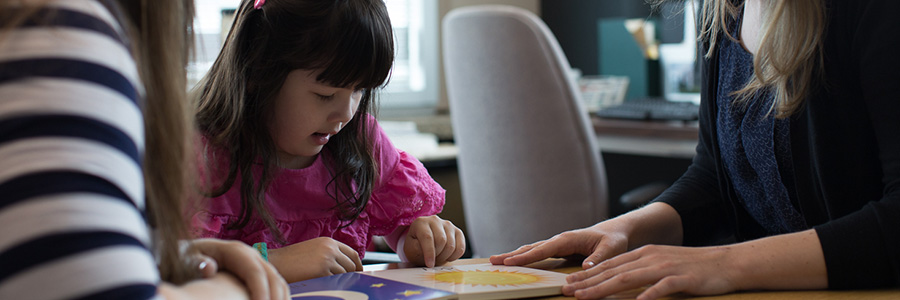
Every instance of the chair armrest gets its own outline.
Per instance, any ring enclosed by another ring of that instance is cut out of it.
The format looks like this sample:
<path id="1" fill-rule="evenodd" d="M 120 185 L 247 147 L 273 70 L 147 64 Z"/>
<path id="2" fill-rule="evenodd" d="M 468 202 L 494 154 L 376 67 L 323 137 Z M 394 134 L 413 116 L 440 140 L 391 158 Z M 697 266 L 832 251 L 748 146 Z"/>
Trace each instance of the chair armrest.
<path id="1" fill-rule="evenodd" d="M 670 186 L 670 184 L 666 182 L 653 182 L 651 183 L 645 184 L 629 191 L 622 195 L 619 200 L 623 207 L 628 211 L 638 208 L 650 202 L 658 196 Z"/>

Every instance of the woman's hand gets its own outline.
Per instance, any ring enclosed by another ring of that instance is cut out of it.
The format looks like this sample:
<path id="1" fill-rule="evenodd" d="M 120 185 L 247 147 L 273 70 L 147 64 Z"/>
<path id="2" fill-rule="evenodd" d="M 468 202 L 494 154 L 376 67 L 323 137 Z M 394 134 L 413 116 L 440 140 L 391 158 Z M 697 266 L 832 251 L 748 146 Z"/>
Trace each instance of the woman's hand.
<path id="1" fill-rule="evenodd" d="M 286 282 L 277 272 L 273 266 L 266 262 L 254 248 L 240 242 L 212 239 L 196 239 L 190 245 L 199 252 L 201 261 L 207 262 L 203 269 L 204 277 L 210 278 L 220 271 L 226 271 L 232 274 L 244 284 L 250 293 L 251 299 L 263 300 L 268 299 L 289 299 L 289 290 Z"/>
<path id="2" fill-rule="evenodd" d="M 206 278 L 190 281 L 182 285 L 178 286 L 164 282 L 158 286 L 158 292 L 164 299 L 171 300 L 200 300 L 205 299 L 228 300 L 237 300 L 258 299 L 260 298 L 250 298 L 249 292 L 244 283 L 233 275 L 227 272 L 220 272 Z M 274 299 L 288 299 L 286 298 L 271 298 Z"/>
<path id="3" fill-rule="evenodd" d="M 268 254 L 269 261 L 288 282 L 294 282 L 314 278 L 356 271 L 362 271 L 362 263 L 356 250 L 347 245 L 328 237 L 320 237 L 276 249 L 269 249 Z"/>
<path id="4" fill-rule="evenodd" d="M 583 269 L 588 269 L 601 262 L 632 249 L 648 244 L 681 244 L 681 221 L 676 211 L 670 206 L 664 203 L 652 203 L 641 208 L 586 228 L 564 232 L 546 240 L 523 246 L 511 252 L 490 257 L 491 263 L 499 265 L 524 265 L 552 257 L 587 256 L 582 263 Z"/>
<path id="5" fill-rule="evenodd" d="M 680 292 L 695 295 L 711 295 L 751 289 L 776 290 L 825 289 L 828 285 L 824 256 L 817 233 L 812 229 L 804 231 L 767 237 L 732 245 L 696 248 L 676 246 L 648 245 L 606 260 L 592 268 L 572 274 L 567 277 L 569 283 L 562 288 L 564 294 L 580 298 L 601 298 L 624 291 L 650 285 L 637 298 L 642 300 L 655 299 L 674 293 Z"/>
<path id="6" fill-rule="evenodd" d="M 409 225 L 407 233 L 398 246 L 402 248 L 403 253 L 408 261 L 420 266 L 434 267 L 459 258 L 464 254 L 466 247 L 464 236 L 461 230 L 455 226 L 451 221 L 444 220 L 437 216 L 418 217 L 413 223 Z"/>
<path id="7" fill-rule="evenodd" d="M 571 274 L 567 278 L 568 284 L 563 287 L 563 294 L 581 299 L 601 298 L 621 292 L 649 285 L 652 285 L 641 293 L 637 299 L 654 299 L 677 292 L 682 292 L 694 295 L 711 295 L 727 293 L 739 289 L 738 280 L 733 272 L 738 268 L 729 264 L 735 261 L 729 257 L 730 247 L 691 248 L 687 247 L 648 245 L 601 262 L 592 268 Z"/>
<path id="8" fill-rule="evenodd" d="M 587 228 L 569 231 L 558 234 L 549 239 L 523 246 L 511 252 L 489 257 L 492 264 L 501 265 L 524 265 L 552 257 L 587 256 L 581 265 L 586 269 L 591 267 L 598 263 L 628 250 L 628 236 L 620 229 L 613 219 Z"/>

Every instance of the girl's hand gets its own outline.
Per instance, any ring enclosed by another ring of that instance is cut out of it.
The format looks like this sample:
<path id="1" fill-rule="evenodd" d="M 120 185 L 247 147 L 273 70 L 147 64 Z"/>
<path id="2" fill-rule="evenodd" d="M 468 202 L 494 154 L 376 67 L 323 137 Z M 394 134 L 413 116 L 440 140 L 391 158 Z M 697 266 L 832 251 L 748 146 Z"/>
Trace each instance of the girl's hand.
<path id="1" fill-rule="evenodd" d="M 419 266 L 433 267 L 459 258 L 464 254 L 466 247 L 464 236 L 461 230 L 455 226 L 451 221 L 444 220 L 437 216 L 418 217 L 410 226 L 407 233 L 403 240 L 403 244 L 402 248 L 407 260 Z"/>
<path id="2" fill-rule="evenodd" d="M 255 249 L 240 242 L 214 239 L 195 239 L 191 246 L 199 252 L 201 260 L 207 262 L 206 268 L 202 270 L 206 278 L 217 277 L 208 275 L 221 271 L 226 271 L 237 277 L 246 287 L 250 293 L 251 299 L 289 299 L 289 289 L 284 279 L 278 274 L 273 266 L 266 262 Z"/>
<path id="3" fill-rule="evenodd" d="M 727 293 L 739 289 L 737 277 L 729 271 L 737 269 L 729 265 L 736 260 L 729 259 L 730 247 L 691 248 L 687 247 L 648 245 L 602 262 L 592 268 L 571 274 L 567 278 L 568 284 L 561 289 L 565 295 L 583 299 L 603 298 L 620 292 L 651 285 L 636 298 L 641 300 L 656 299 L 669 294 L 680 292 L 696 295 L 709 295 Z"/>
<path id="4" fill-rule="evenodd" d="M 288 282 L 293 282 L 337 274 L 363 270 L 362 263 L 356 250 L 347 245 L 328 237 L 321 237 L 276 249 L 269 249 L 268 254 L 269 261 Z"/>
<path id="5" fill-rule="evenodd" d="M 514 251 L 490 257 L 490 263 L 497 265 L 524 265 L 552 257 L 588 256 L 582 263 L 582 267 L 587 269 L 609 258 L 622 253 L 628 250 L 628 235 L 617 228 L 622 227 L 616 224 L 617 220 L 613 219 L 587 228 L 568 231 L 558 234 L 549 239 L 522 246 Z"/>

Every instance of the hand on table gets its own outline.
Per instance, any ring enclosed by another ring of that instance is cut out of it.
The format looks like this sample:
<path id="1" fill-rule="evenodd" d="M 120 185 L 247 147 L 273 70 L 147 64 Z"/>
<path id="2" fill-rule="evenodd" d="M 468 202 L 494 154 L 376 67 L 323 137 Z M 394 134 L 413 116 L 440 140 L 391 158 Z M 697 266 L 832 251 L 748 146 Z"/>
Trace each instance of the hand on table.
<path id="1" fill-rule="evenodd" d="M 451 221 L 444 220 L 437 216 L 418 217 L 413 223 L 409 225 L 408 231 L 403 240 L 403 245 L 402 250 L 407 260 L 419 266 L 433 267 L 459 258 L 464 254 L 466 247 L 464 236 L 461 230 L 455 226 Z"/>
<path id="2" fill-rule="evenodd" d="M 200 262 L 199 265 L 204 278 L 214 278 L 219 271 L 227 271 L 242 281 L 249 291 L 252 299 L 262 300 L 267 299 L 289 299 L 289 290 L 286 282 L 278 273 L 272 265 L 263 260 L 258 251 L 247 245 L 240 242 L 214 239 L 196 239 L 191 242 L 191 246 L 199 252 L 192 259 Z"/>
<path id="3" fill-rule="evenodd" d="M 356 271 L 362 271 L 362 263 L 356 250 L 338 241 L 328 237 L 320 237 L 276 249 L 268 249 L 268 255 L 269 261 L 288 282 L 294 282 L 314 278 Z"/>
<path id="4" fill-rule="evenodd" d="M 587 256 L 582 263 L 582 268 L 587 269 L 603 261 L 628 250 L 628 237 L 622 230 L 618 230 L 616 223 L 611 220 L 582 229 L 567 231 L 556 235 L 548 239 L 523 246 L 511 252 L 490 256 L 490 263 L 497 265 L 525 265 L 551 257 L 564 258 L 576 255 Z"/>
<path id="5" fill-rule="evenodd" d="M 736 269 L 726 266 L 732 261 L 727 257 L 728 248 L 718 247 L 696 248 L 673 246 L 648 245 L 606 260 L 589 269 L 571 274 L 567 278 L 569 284 L 563 286 L 563 294 L 581 299 L 601 298 L 621 292 L 649 285 L 637 298 L 641 300 L 655 299 L 677 292 L 682 292 L 694 295 L 710 295 L 727 293 L 739 289 L 736 278 L 727 271 Z"/>

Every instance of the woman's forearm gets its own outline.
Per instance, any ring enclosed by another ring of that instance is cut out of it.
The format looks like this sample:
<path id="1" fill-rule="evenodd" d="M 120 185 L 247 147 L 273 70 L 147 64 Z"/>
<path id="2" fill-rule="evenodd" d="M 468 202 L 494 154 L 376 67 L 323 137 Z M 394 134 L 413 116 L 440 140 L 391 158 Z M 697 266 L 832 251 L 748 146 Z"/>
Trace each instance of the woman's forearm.
<path id="1" fill-rule="evenodd" d="M 672 245 L 681 245 L 683 235 L 681 219 L 676 210 L 666 203 L 657 202 L 652 203 L 611 220 L 609 220 L 621 225 L 615 226 L 623 226 L 622 230 L 627 233 L 629 241 L 628 249 L 631 250 L 649 244 Z"/>
<path id="2" fill-rule="evenodd" d="M 818 236 L 814 229 L 804 231 L 774 236 L 722 247 L 729 249 L 730 257 L 738 284 L 742 285 L 738 290 L 763 289 L 771 290 L 784 289 L 822 289 L 827 288 L 828 282 L 824 256 Z"/>

